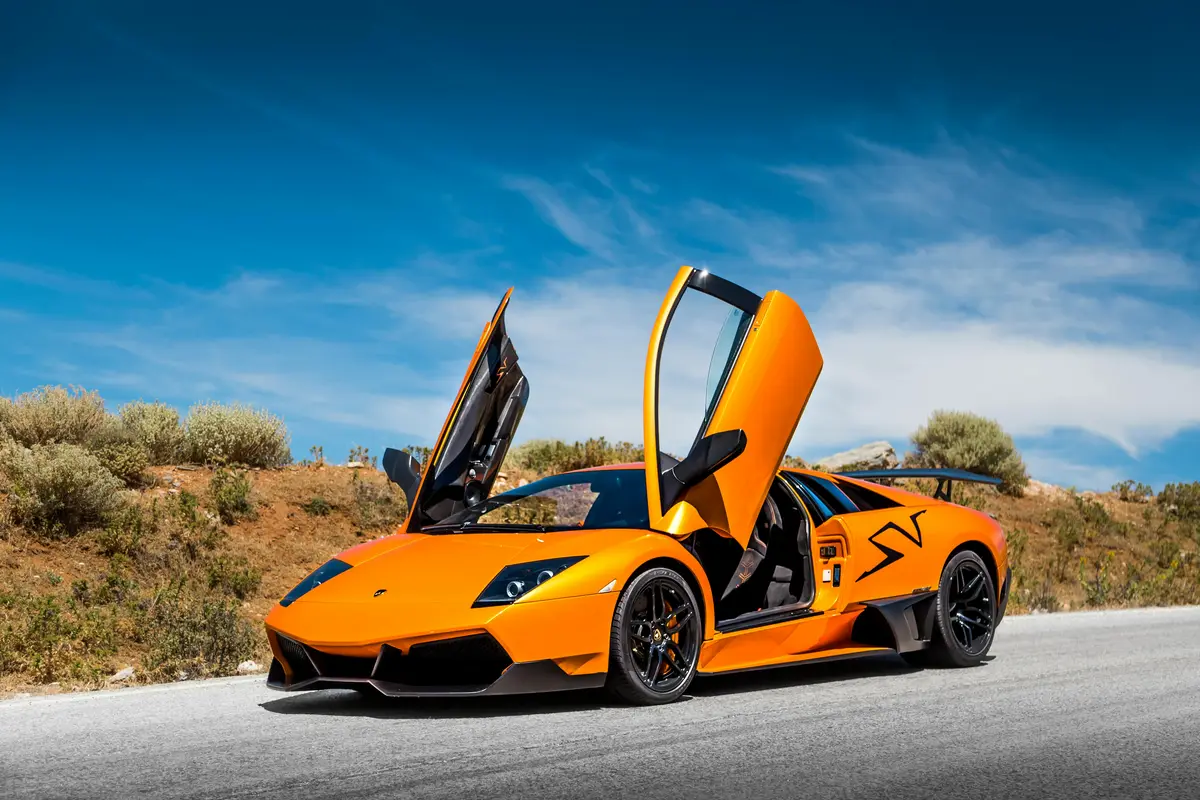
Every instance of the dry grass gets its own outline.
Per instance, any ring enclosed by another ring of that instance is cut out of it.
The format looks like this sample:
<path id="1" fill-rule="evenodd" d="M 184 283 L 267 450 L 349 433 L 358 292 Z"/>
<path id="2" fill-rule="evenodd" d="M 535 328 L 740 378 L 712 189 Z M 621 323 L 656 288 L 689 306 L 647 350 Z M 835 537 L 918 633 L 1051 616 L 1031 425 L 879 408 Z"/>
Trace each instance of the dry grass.
<path id="1" fill-rule="evenodd" d="M 138 503 L 113 516 L 108 524 L 65 542 L 35 536 L 10 524 L 0 535 L 0 691 L 55 691 L 96 688 L 124 666 L 134 666 L 138 682 L 229 674 L 242 659 L 269 660 L 261 621 L 274 602 L 327 557 L 362 540 L 387 533 L 397 521 L 397 494 L 380 472 L 323 466 L 245 471 L 244 475 L 253 514 L 235 513 L 225 525 L 217 508 L 228 494 L 243 497 L 237 473 L 203 468 L 151 467 L 154 486 L 141 492 Z M 324 513 L 311 513 L 316 498 Z"/>

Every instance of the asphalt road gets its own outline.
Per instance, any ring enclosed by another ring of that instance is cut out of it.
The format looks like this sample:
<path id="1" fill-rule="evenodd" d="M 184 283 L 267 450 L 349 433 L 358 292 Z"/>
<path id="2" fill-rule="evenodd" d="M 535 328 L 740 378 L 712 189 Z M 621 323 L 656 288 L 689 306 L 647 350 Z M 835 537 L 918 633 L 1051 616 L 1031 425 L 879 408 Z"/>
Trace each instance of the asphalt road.
<path id="1" fill-rule="evenodd" d="M 261 676 L 0 702 L 0 798 L 384 798 L 718 798 L 1017 797 L 1200 798 L 1200 608 L 1171 609 L 1010 617 L 1000 627 L 989 663 L 967 670 L 913 670 L 891 657 L 709 679 L 696 682 L 690 697 L 670 706 L 645 709 L 611 706 L 596 694 L 449 702 L 373 701 L 348 692 L 282 694 L 264 688 Z"/>

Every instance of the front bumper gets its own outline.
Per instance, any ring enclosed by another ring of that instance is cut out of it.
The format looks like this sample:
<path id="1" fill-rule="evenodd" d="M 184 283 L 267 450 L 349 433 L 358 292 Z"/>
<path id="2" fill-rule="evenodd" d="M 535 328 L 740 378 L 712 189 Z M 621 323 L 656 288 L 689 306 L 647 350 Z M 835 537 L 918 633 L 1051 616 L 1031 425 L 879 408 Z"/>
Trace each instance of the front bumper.
<path id="1" fill-rule="evenodd" d="M 413 645 L 406 654 L 387 644 L 382 645 L 374 658 L 331 655 L 281 635 L 275 637 L 278 650 L 267 677 L 267 686 L 284 692 L 333 688 L 370 688 L 388 697 L 440 697 L 506 695 L 598 688 L 604 685 L 606 672 L 570 676 L 551 659 L 514 664 L 504 649 L 490 634 L 484 633 Z"/>
<path id="2" fill-rule="evenodd" d="M 608 593 L 452 613 L 449 609 L 397 609 L 383 616 L 372 614 L 374 607 L 294 604 L 267 616 L 267 629 L 274 656 L 266 684 L 272 688 L 288 691 L 342 687 L 371 688 L 384 695 L 399 697 L 513 694 L 595 688 L 604 684 L 615 593 Z"/>

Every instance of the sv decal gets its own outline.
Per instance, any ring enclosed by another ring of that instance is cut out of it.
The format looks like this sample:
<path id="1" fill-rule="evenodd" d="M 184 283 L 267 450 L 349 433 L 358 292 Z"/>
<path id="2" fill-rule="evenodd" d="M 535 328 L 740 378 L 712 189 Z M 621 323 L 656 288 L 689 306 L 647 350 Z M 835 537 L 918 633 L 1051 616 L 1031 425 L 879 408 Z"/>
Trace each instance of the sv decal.
<path id="1" fill-rule="evenodd" d="M 878 541 L 878 537 L 891 530 L 897 531 L 910 541 L 916 544 L 918 548 L 922 548 L 922 536 L 919 525 L 918 517 L 926 512 L 925 508 L 912 514 L 910 518 L 915 530 L 915 535 L 907 531 L 895 522 L 889 522 L 869 537 L 868 541 L 883 553 L 884 557 L 877 565 L 861 574 L 856 580 L 856 583 L 903 558 L 904 554 L 887 546 Z"/>

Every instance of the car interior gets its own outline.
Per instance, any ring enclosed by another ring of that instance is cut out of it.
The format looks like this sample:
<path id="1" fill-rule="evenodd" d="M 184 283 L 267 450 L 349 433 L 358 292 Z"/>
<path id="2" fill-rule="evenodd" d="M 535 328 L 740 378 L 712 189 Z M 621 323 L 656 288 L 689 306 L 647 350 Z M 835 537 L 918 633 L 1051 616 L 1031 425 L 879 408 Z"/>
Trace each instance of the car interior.
<path id="1" fill-rule="evenodd" d="M 744 550 L 733 540 L 711 531 L 700 531 L 685 542 L 705 570 L 716 595 L 718 624 L 749 619 L 761 615 L 769 618 L 776 612 L 807 608 L 815 597 L 809 517 L 793 492 L 777 477 L 759 516 L 748 547 Z"/>

